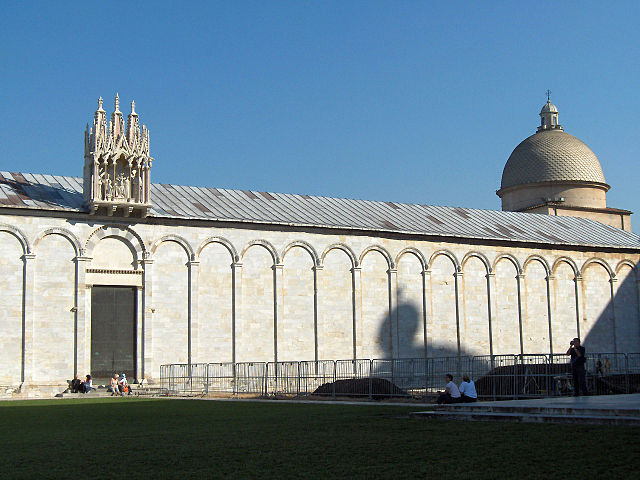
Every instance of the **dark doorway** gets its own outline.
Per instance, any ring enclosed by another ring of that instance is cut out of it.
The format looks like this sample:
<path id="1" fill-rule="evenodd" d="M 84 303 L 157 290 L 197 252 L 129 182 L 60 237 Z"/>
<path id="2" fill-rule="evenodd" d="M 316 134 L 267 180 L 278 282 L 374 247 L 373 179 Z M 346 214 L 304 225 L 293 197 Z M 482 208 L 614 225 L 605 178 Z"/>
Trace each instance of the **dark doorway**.
<path id="1" fill-rule="evenodd" d="M 115 374 L 125 373 L 129 380 L 133 381 L 136 377 L 135 365 L 136 351 L 136 288 L 127 287 L 93 286 L 91 293 L 91 373 L 94 379 L 109 379 Z"/>

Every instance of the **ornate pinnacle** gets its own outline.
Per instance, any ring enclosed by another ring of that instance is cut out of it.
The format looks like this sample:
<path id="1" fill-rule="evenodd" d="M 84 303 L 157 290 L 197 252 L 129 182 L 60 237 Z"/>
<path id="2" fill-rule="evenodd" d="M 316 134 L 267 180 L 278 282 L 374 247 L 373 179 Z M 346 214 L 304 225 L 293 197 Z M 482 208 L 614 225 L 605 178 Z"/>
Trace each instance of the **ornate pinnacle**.
<path id="1" fill-rule="evenodd" d="M 103 98 L 100 96 L 98 100 L 98 110 L 103 110 L 102 108 L 103 102 Z"/>
<path id="2" fill-rule="evenodd" d="M 115 112 L 119 112 L 119 97 L 118 93 L 116 93 L 114 103 L 115 108 Z"/>
<path id="3" fill-rule="evenodd" d="M 132 101 L 131 104 L 131 114 L 133 115 L 137 115 L 135 111 L 135 101 Z"/>

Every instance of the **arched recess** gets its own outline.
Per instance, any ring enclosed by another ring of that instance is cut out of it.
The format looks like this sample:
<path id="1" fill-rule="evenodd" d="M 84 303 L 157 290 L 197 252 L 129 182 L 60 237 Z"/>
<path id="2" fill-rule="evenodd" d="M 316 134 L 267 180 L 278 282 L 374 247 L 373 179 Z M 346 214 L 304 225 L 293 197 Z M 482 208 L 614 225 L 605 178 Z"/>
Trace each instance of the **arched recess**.
<path id="1" fill-rule="evenodd" d="M 392 257 L 388 251 L 383 247 L 379 245 L 372 245 L 365 248 L 362 252 L 359 258 L 359 263 L 361 266 L 366 255 L 373 251 L 380 253 L 385 259 L 387 263 L 387 267 L 390 269 L 396 268 Z"/>
<path id="2" fill-rule="evenodd" d="M 631 261 L 625 260 L 621 260 L 616 267 L 615 271 L 617 280 L 614 285 L 614 302 L 618 344 L 618 351 L 623 353 L 640 352 L 640 326 L 638 298 L 638 272 L 636 267 Z"/>
<path id="3" fill-rule="evenodd" d="M 464 315 L 460 327 L 460 338 L 462 350 L 473 355 L 485 355 L 490 354 L 489 299 L 489 280 L 488 275 L 491 271 L 491 264 L 484 254 L 477 252 L 469 252 L 463 258 L 461 265 L 463 273 L 462 280 L 462 291 L 464 306 Z"/>
<path id="4" fill-rule="evenodd" d="M 425 347 L 426 343 L 425 286 L 425 273 L 427 262 L 421 252 L 414 248 L 410 247 L 404 249 L 396 256 L 397 282 L 397 305 L 394 313 L 392 310 L 392 321 L 397 326 L 392 334 L 398 336 L 396 358 L 420 358 L 425 357 L 426 351 Z"/>
<path id="5" fill-rule="evenodd" d="M 315 269 L 318 258 L 313 247 L 307 243 L 298 241 L 290 244 L 283 250 L 282 259 L 282 291 L 284 296 L 283 300 L 282 317 L 277 320 L 278 360 L 282 361 L 303 360 L 316 360 L 316 335 L 317 327 L 316 322 Z"/>
<path id="6" fill-rule="evenodd" d="M 22 249 L 22 253 L 25 254 L 32 253 L 32 248 L 30 243 L 26 235 L 18 228 L 8 224 L 0 223 L 0 230 L 8 233 L 14 236 L 20 244 Z"/>
<path id="7" fill-rule="evenodd" d="M 551 352 L 552 333 L 551 322 L 551 293 L 548 278 L 550 274 L 550 268 L 547 261 L 543 257 L 536 255 L 532 255 L 525 260 L 523 268 L 524 272 L 522 322 L 523 350 L 525 354 L 544 353 Z"/>
<path id="8" fill-rule="evenodd" d="M 430 298 L 432 315 L 426 330 L 432 333 L 428 339 L 431 343 L 426 347 L 431 356 L 438 357 L 457 356 L 459 336 L 457 320 L 458 312 L 458 301 L 456 297 L 456 275 L 460 270 L 460 265 L 455 255 L 447 250 L 441 250 L 432 254 L 429 260 L 429 280 L 431 284 L 431 294 Z"/>
<path id="9" fill-rule="evenodd" d="M 172 242 L 180 245 L 185 252 L 188 256 L 187 261 L 191 260 L 195 260 L 195 255 L 193 249 L 188 241 L 181 236 L 173 234 L 169 234 L 163 236 L 155 241 L 154 241 L 149 250 L 151 255 L 155 256 L 156 252 L 160 246 L 164 243 L 168 242 Z"/>
<path id="10" fill-rule="evenodd" d="M 236 248 L 234 246 L 230 241 L 223 237 L 219 237 L 210 237 L 201 243 L 197 249 L 196 258 L 200 259 L 200 257 L 204 248 L 211 244 L 218 244 L 224 247 L 230 254 L 232 263 L 240 261 L 240 257 L 237 252 Z"/>
<path id="11" fill-rule="evenodd" d="M 356 257 L 349 247 L 343 244 L 333 244 L 326 248 L 321 255 L 322 269 L 320 276 L 319 289 L 318 348 L 318 358 L 323 360 L 336 359 L 349 359 L 354 357 L 355 340 L 354 335 L 354 316 L 355 308 L 352 269 L 358 265 Z"/>
<path id="12" fill-rule="evenodd" d="M 496 294 L 496 303 L 497 309 L 496 314 L 492 319 L 493 353 L 499 355 L 508 354 L 519 354 L 521 349 L 520 313 L 521 315 L 520 294 L 518 284 L 518 277 L 522 271 L 519 262 L 512 255 L 503 254 L 498 256 L 494 262 L 493 270 L 495 274 Z"/>
<path id="13" fill-rule="evenodd" d="M 345 253 L 349 258 L 351 262 L 351 267 L 358 267 L 359 265 L 357 258 L 355 254 L 351 248 L 347 245 L 342 243 L 336 243 L 332 244 L 325 248 L 320 258 L 323 265 L 325 260 L 328 253 L 334 250 L 339 250 Z"/>
<path id="14" fill-rule="evenodd" d="M 390 297 L 391 289 L 389 281 L 389 271 L 393 266 L 393 262 L 388 252 L 379 246 L 371 246 L 364 249 L 359 259 L 361 270 L 362 313 L 359 328 L 356 328 L 357 342 L 357 358 L 392 358 L 393 354 L 392 341 L 392 325 L 390 313 Z"/>
<path id="15" fill-rule="evenodd" d="M 52 235 L 58 235 L 66 239 L 72 246 L 74 250 L 75 256 L 83 255 L 84 252 L 81 246 L 80 242 L 77 237 L 74 233 L 66 229 L 58 227 L 54 227 L 46 230 L 42 232 L 38 235 L 34 244 L 34 248 L 37 249 L 40 242 L 46 237 Z"/>
<path id="16" fill-rule="evenodd" d="M 210 237 L 201 244 L 197 251 L 197 257 L 200 262 L 198 288 L 198 324 L 199 330 L 197 351 L 199 356 L 194 361 L 205 362 L 233 362 L 233 282 L 232 265 L 240 260 L 235 248 L 229 241 L 221 237 Z"/>
<path id="17" fill-rule="evenodd" d="M 320 264 L 320 258 L 315 249 L 312 245 L 304 241 L 299 240 L 289 243 L 283 250 L 281 256 L 283 263 L 287 264 L 286 263 L 285 259 L 288 252 L 294 248 L 298 247 L 306 251 L 310 255 L 313 262 L 314 266 Z"/>
<path id="18" fill-rule="evenodd" d="M 153 257 L 152 274 L 152 306 L 153 310 L 152 325 L 153 340 L 152 347 L 152 353 L 153 365 L 148 368 L 155 372 L 161 364 L 179 363 L 189 363 L 190 344 L 189 346 L 191 307 L 189 289 L 189 277 L 190 273 L 189 262 L 194 258 L 193 251 L 185 239 L 176 235 L 166 235 L 155 241 L 151 246 L 150 251 Z"/>
<path id="19" fill-rule="evenodd" d="M 612 279 L 616 278 L 612 269 L 604 259 L 594 257 L 585 261 L 581 269 L 584 310 L 580 323 L 580 335 L 586 348 L 593 352 L 609 353 L 617 351 L 617 339 L 615 309 L 612 293 Z"/>
<path id="20" fill-rule="evenodd" d="M 551 268 L 552 276 L 552 303 L 551 334 L 553 353 L 557 354 L 566 353 L 568 341 L 578 335 L 578 322 L 579 288 L 581 290 L 581 282 L 576 281 L 580 277 L 578 267 L 570 257 L 561 257 L 555 260 Z"/>
<path id="21" fill-rule="evenodd" d="M 24 294 L 23 290 L 24 280 L 24 255 L 29 250 L 25 239 L 17 229 L 7 228 L 0 225 L 0 282 L 1 287 L 0 292 L 0 333 L 0 365 L 4 366 L 0 370 L 0 385 L 13 386 L 19 385 L 23 379 L 22 375 L 23 333 L 23 319 L 24 311 L 23 304 Z"/>
<path id="22" fill-rule="evenodd" d="M 254 240 L 241 252 L 242 268 L 242 312 L 236 324 L 236 360 L 241 362 L 252 361 L 273 361 L 276 356 L 275 324 L 276 320 L 275 303 L 275 288 L 276 265 L 281 265 L 276 251 L 269 242 L 262 240 Z"/>
<path id="23" fill-rule="evenodd" d="M 103 239 L 107 237 L 116 237 L 121 239 L 130 245 L 135 250 L 137 258 L 140 259 L 144 258 L 144 254 L 147 250 L 144 242 L 140 235 L 128 226 L 120 225 L 105 225 L 94 230 L 86 240 L 84 249 L 87 256 L 92 257 L 95 246 Z"/>
<path id="24" fill-rule="evenodd" d="M 247 245 L 242 251 L 240 256 L 241 260 L 244 260 L 246 254 L 249 249 L 254 246 L 260 246 L 268 251 L 272 259 L 273 264 L 281 264 L 281 261 L 276 249 L 269 241 L 265 240 L 258 239 L 250 242 Z"/>
<path id="25" fill-rule="evenodd" d="M 34 367 L 32 381 L 41 383 L 58 382 L 73 375 L 76 365 L 75 351 L 77 334 L 75 330 L 76 293 L 77 279 L 75 259 L 80 255 L 82 250 L 79 241 L 73 233 L 61 228 L 52 228 L 41 233 L 34 244 L 35 260 L 34 293 L 32 360 Z"/>

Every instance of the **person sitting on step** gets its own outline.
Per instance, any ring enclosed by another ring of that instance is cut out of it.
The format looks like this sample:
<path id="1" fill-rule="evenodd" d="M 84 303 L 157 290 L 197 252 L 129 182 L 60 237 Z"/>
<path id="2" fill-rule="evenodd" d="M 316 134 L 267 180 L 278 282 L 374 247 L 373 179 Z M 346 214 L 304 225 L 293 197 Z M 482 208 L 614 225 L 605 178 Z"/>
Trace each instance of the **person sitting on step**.
<path id="1" fill-rule="evenodd" d="M 468 375 L 463 375 L 463 381 L 460 385 L 459 389 L 461 396 L 460 402 L 464 403 L 469 403 L 477 401 L 477 393 L 474 382 L 470 379 Z"/>
<path id="2" fill-rule="evenodd" d="M 460 392 L 457 386 L 453 381 L 453 377 L 451 374 L 447 374 L 446 377 L 448 383 L 445 386 L 445 391 L 439 395 L 437 402 L 439 404 L 446 404 L 459 403 L 461 398 Z"/>

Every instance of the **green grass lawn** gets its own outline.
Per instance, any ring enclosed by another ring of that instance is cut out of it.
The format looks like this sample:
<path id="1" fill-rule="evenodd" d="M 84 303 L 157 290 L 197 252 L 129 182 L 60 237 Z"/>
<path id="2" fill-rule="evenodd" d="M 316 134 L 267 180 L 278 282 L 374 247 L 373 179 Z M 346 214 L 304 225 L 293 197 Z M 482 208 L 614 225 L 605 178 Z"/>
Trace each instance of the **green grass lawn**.
<path id="1" fill-rule="evenodd" d="M 535 479 L 558 478 L 635 478 L 640 451 L 639 429 L 631 427 L 580 426 L 445 421 L 411 419 L 406 416 L 417 407 L 270 403 L 107 398 L 75 400 L 0 402 L 0 478 L 26 478 L 246 478 L 265 479 L 346 478 L 351 479 L 434 478 L 461 479 L 502 478 Z M 89 469 L 94 474 L 82 475 L 79 469 Z"/>

